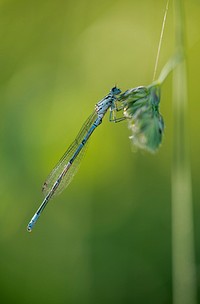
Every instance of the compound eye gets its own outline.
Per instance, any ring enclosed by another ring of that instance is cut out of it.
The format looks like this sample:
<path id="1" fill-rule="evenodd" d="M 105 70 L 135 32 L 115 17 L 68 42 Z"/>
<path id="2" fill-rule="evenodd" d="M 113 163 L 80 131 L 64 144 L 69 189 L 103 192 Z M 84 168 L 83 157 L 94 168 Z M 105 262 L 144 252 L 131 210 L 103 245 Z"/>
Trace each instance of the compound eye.
<path id="1" fill-rule="evenodd" d="M 112 88 L 111 91 L 114 95 L 116 95 L 122 92 L 120 91 L 122 90 L 118 89 L 116 86 Z"/>

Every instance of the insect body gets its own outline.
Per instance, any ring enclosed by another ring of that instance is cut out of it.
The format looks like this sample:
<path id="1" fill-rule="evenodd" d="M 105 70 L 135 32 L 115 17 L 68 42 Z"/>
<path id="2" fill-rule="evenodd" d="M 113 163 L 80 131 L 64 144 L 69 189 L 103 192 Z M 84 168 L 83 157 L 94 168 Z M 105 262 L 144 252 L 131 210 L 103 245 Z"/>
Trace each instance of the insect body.
<path id="1" fill-rule="evenodd" d="M 93 132 L 102 122 L 102 120 L 109 108 L 112 110 L 115 108 L 115 102 L 117 98 L 116 96 L 121 93 L 121 90 L 116 87 L 113 87 L 108 94 L 101 100 L 96 104 L 94 112 L 90 115 L 82 127 L 76 138 L 73 143 L 72 143 L 58 163 L 49 175 L 42 188 L 45 197 L 42 203 L 32 218 L 28 225 L 27 230 L 30 232 L 33 228 L 39 217 L 46 206 L 50 200 L 54 195 L 59 193 L 68 186 L 79 167 L 80 162 L 84 153 L 85 147 L 88 140 Z"/>

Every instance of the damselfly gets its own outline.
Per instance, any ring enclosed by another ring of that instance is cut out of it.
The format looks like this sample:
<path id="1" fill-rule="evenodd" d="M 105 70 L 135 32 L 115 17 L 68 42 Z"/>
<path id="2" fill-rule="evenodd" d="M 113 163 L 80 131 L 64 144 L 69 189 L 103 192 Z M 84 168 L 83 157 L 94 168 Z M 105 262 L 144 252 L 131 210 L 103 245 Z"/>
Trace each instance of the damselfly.
<path id="1" fill-rule="evenodd" d="M 113 87 L 108 94 L 101 100 L 96 104 L 94 112 L 90 115 L 82 127 L 76 138 L 73 143 L 72 143 L 58 163 L 52 171 L 45 182 L 42 189 L 45 197 L 42 203 L 32 218 L 28 225 L 27 230 L 30 232 L 33 228 L 39 217 L 46 206 L 50 200 L 54 195 L 59 193 L 63 190 L 68 186 L 79 167 L 80 162 L 85 150 L 86 144 L 88 140 L 93 132 L 102 122 L 104 116 L 109 108 L 111 111 L 111 117 L 113 117 L 112 113 L 116 108 L 115 103 L 117 99 L 117 95 L 121 93 L 121 90 L 116 87 Z"/>

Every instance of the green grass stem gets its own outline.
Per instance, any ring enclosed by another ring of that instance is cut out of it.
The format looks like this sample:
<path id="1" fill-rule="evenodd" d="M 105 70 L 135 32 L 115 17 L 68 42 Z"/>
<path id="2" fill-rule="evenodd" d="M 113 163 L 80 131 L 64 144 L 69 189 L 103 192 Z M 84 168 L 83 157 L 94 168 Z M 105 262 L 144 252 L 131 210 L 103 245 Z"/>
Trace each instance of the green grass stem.
<path id="1" fill-rule="evenodd" d="M 183 4 L 181 0 L 175 0 L 175 19 L 176 41 L 176 47 L 182 62 L 175 68 L 173 76 L 173 107 L 174 119 L 173 128 L 174 132 L 173 137 L 173 150 L 172 173 L 172 262 L 173 284 L 173 304 L 196 304 L 197 302 L 196 296 L 197 292 L 196 287 L 195 262 L 194 245 L 193 218 L 192 193 L 191 171 L 189 151 L 187 107 L 188 102 L 187 91 L 187 74 L 185 50 L 184 38 L 183 9 Z"/>

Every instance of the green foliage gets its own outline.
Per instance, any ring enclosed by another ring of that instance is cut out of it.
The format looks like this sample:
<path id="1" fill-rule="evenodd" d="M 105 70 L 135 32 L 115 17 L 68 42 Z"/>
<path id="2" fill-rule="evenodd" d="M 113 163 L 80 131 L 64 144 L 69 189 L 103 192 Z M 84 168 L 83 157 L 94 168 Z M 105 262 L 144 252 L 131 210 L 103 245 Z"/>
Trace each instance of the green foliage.
<path id="1" fill-rule="evenodd" d="M 157 150 L 161 143 L 164 129 L 164 122 L 162 117 L 159 112 L 160 94 L 160 86 L 157 84 L 153 84 L 146 87 L 142 86 L 138 87 L 128 90 L 120 96 L 119 100 L 123 103 L 124 107 L 124 115 L 128 120 L 128 125 L 132 133 L 130 138 L 135 146 L 153 153 Z"/>

